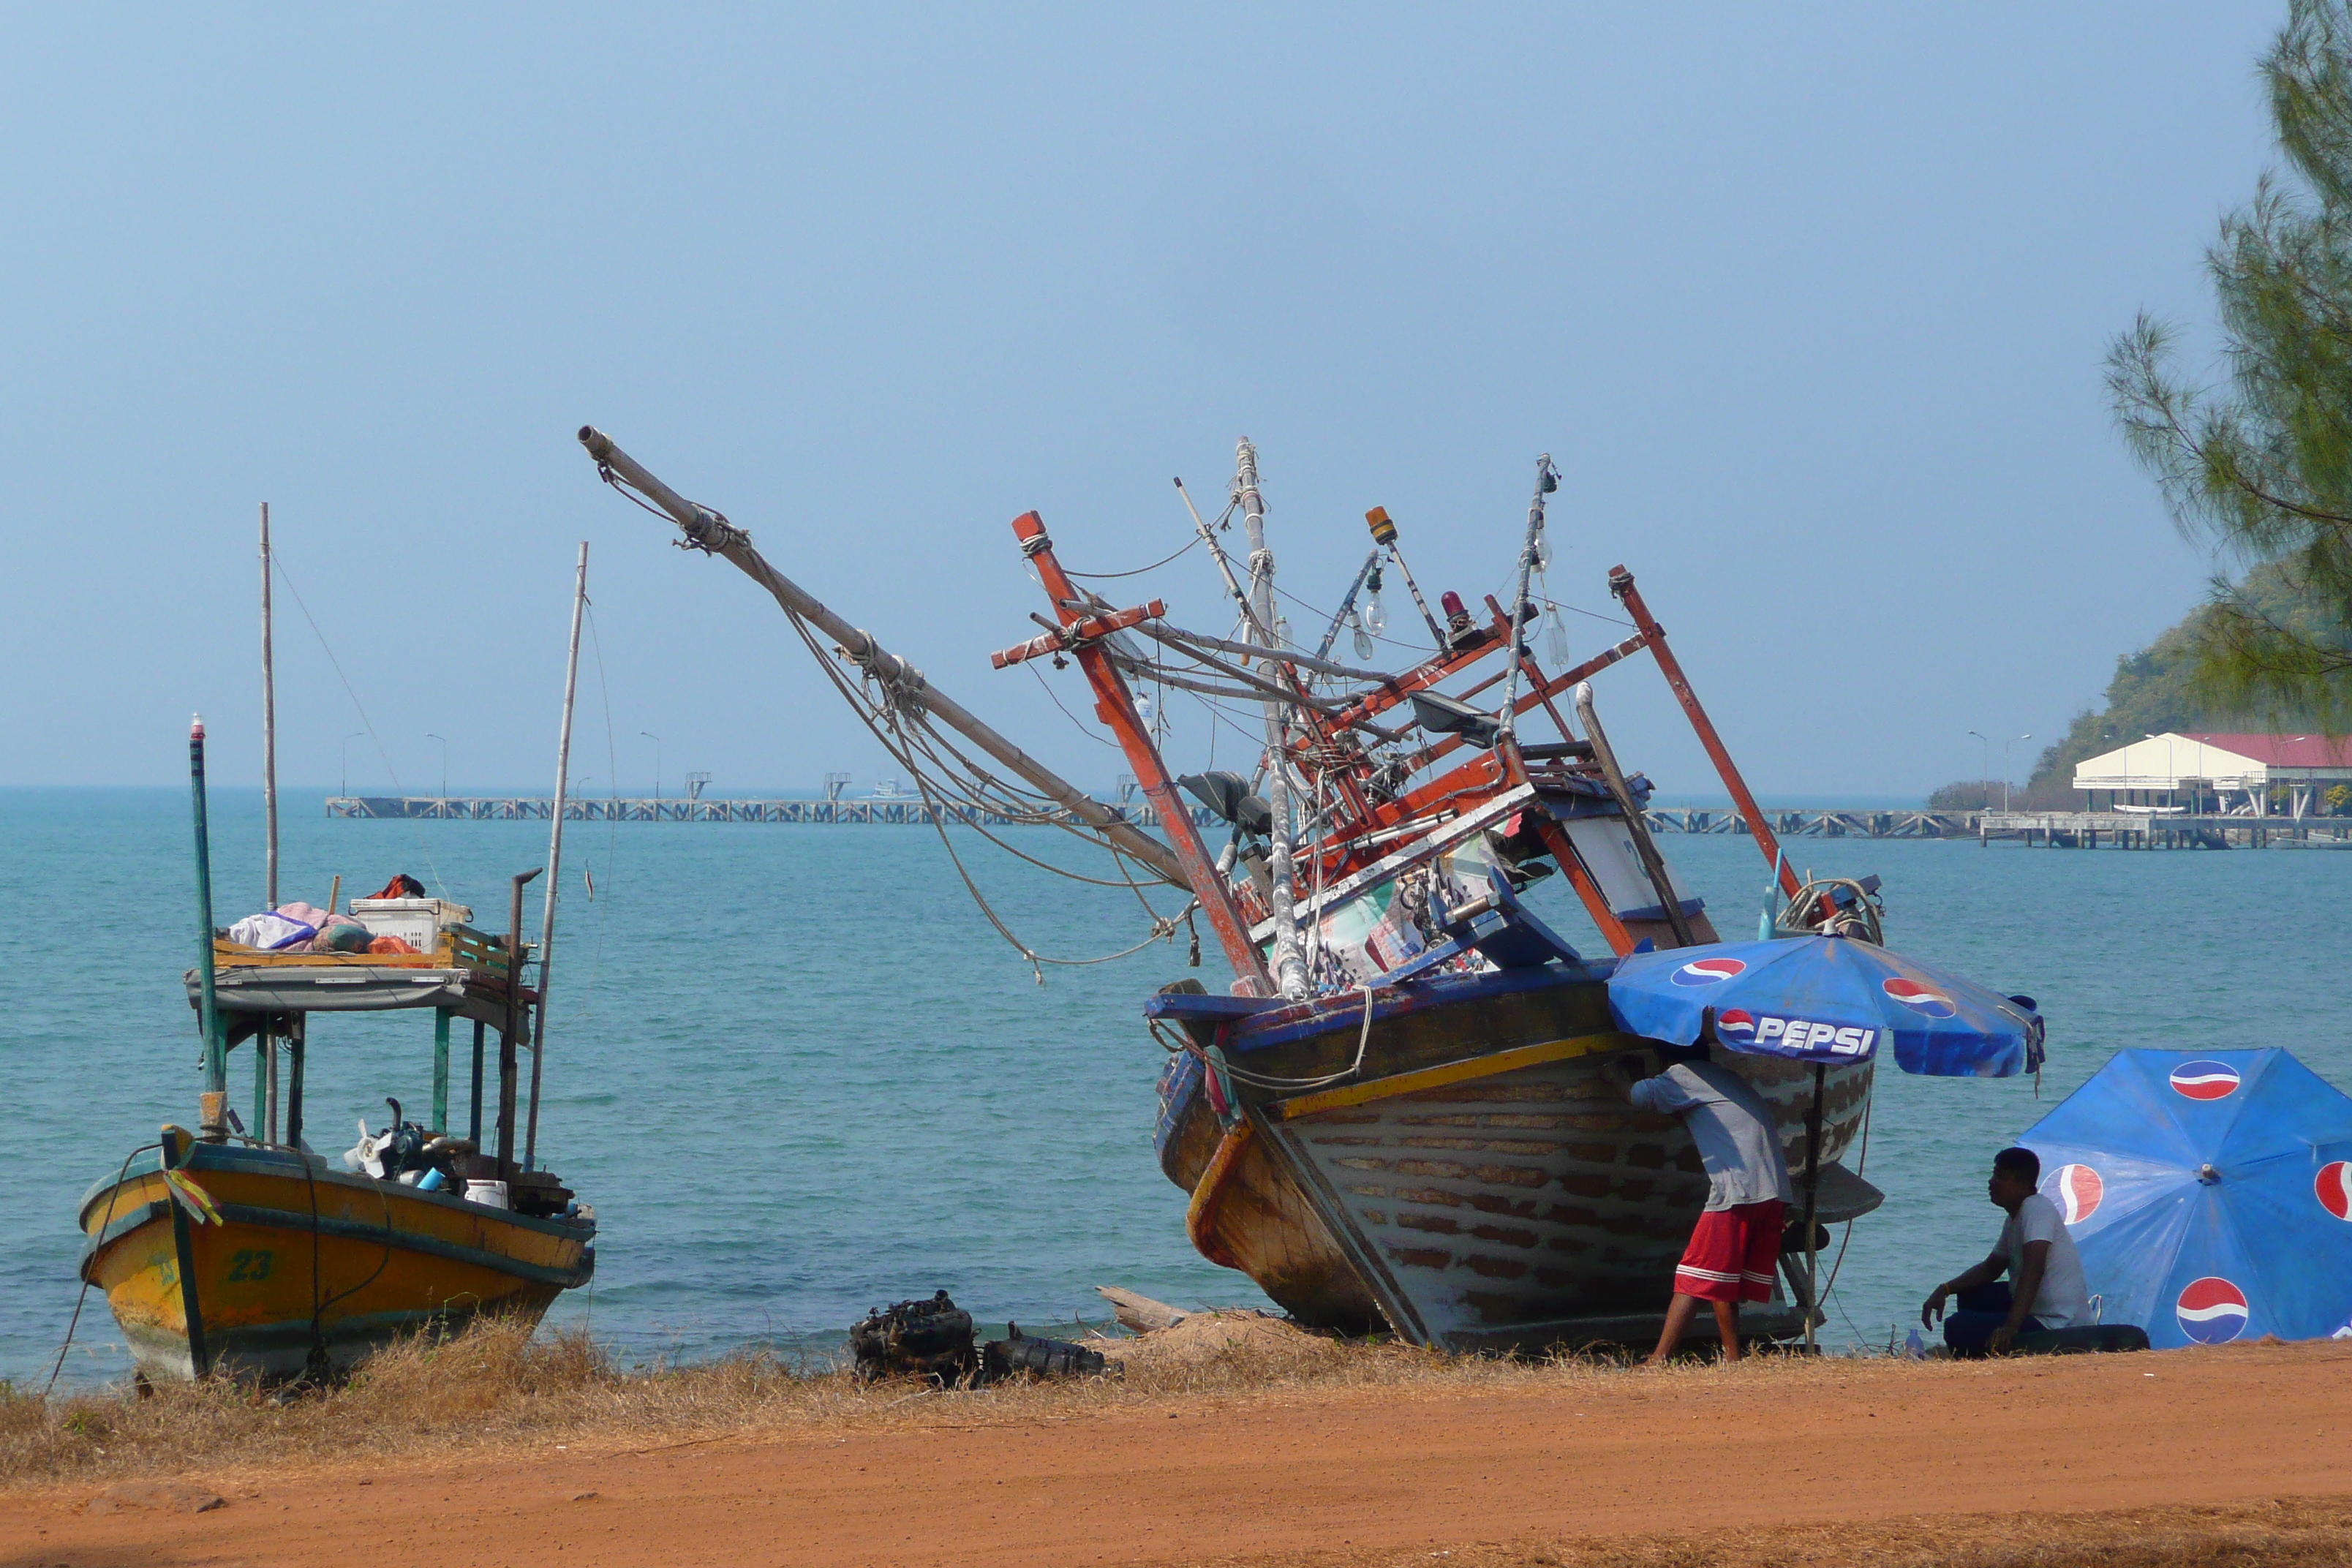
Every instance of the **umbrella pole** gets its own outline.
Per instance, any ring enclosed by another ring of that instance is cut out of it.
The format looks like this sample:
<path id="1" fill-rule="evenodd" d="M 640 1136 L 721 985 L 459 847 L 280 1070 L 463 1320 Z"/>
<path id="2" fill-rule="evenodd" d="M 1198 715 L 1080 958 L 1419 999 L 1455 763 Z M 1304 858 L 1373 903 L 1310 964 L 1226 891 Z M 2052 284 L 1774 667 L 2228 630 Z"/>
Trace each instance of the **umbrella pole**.
<path id="1" fill-rule="evenodd" d="M 1826 1064 L 1816 1062 L 1813 1079 L 1813 1096 L 1807 1113 L 1807 1156 L 1803 1184 L 1803 1219 L 1806 1262 L 1805 1345 L 1808 1355 L 1817 1353 L 1816 1321 L 1819 1296 L 1817 1266 L 1816 1223 L 1819 1169 Z"/>

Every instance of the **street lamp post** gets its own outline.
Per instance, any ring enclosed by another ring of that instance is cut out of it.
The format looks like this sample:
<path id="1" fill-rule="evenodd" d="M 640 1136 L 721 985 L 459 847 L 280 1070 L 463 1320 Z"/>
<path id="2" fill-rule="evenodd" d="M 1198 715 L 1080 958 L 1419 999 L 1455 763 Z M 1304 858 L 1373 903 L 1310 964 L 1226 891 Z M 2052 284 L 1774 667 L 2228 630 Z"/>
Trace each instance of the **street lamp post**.
<path id="1" fill-rule="evenodd" d="M 654 797 L 657 806 L 661 796 L 660 790 L 661 770 L 661 737 L 649 731 L 641 731 L 641 736 L 655 740 L 656 747 L 656 773 Z"/>
<path id="2" fill-rule="evenodd" d="M 341 795 L 348 798 L 348 742 L 350 739 L 362 738 L 367 731 L 354 731 L 344 736 L 341 746 L 339 773 Z"/>
<path id="3" fill-rule="evenodd" d="M 441 746 L 441 782 L 440 797 L 445 804 L 447 798 L 446 779 L 447 743 L 445 738 L 429 732 L 425 738 L 439 742 Z"/>
<path id="4" fill-rule="evenodd" d="M 1990 767 L 1990 738 L 1981 732 L 1970 730 L 1968 734 L 1982 742 L 1984 753 L 1980 773 L 1980 782 L 1989 786 Z M 1988 786 L 1988 796 L 1985 805 L 1988 810 L 1990 806 L 1990 795 Z"/>
<path id="5" fill-rule="evenodd" d="M 2010 749 L 2014 741 L 2029 741 L 2032 738 L 2030 732 L 2004 740 L 2003 784 L 2003 810 L 2005 815 L 2010 809 Z"/>

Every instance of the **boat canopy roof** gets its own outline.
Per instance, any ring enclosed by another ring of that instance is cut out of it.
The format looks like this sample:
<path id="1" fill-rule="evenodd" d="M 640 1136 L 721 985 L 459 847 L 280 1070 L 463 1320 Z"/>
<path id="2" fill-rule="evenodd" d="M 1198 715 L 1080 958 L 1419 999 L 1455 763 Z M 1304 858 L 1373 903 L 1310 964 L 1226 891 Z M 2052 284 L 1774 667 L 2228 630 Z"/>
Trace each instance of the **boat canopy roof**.
<path id="1" fill-rule="evenodd" d="M 469 970 L 365 964 L 289 964 L 221 969 L 215 974 L 215 1004 L 224 1014 L 270 1014 L 442 1008 L 473 1019 L 503 1027 L 509 1004 L 502 976 L 492 978 Z M 200 1005 L 200 976 L 192 969 L 184 974 L 192 1005 Z M 535 1001 L 526 988 L 522 1001 Z"/>

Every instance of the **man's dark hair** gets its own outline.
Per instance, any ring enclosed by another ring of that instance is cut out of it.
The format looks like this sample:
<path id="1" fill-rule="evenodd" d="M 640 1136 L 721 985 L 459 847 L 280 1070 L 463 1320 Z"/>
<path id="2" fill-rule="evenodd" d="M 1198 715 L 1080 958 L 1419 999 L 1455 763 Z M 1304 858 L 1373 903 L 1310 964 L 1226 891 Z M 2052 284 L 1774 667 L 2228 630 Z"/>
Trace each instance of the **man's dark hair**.
<path id="1" fill-rule="evenodd" d="M 2009 1173 L 2022 1177 L 2028 1184 L 2038 1185 L 2041 1165 L 2038 1155 L 2031 1150 L 2023 1147 L 2013 1146 L 2000 1150 L 1994 1157 L 1993 1167 L 1996 1173 Z"/>

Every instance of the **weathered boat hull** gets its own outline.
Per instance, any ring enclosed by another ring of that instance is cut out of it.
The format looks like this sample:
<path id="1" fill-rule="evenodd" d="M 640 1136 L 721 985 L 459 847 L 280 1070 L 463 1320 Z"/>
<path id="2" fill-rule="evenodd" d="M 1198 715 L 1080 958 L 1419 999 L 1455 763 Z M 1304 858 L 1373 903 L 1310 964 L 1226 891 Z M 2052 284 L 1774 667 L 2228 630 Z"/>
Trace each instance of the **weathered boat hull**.
<path id="1" fill-rule="evenodd" d="M 535 1321 L 559 1293 L 593 1276 L 593 1222 L 531 1217 L 323 1168 L 289 1152 L 196 1143 L 174 1170 L 202 1191 L 220 1218 L 197 1220 L 168 1191 L 158 1155 L 141 1156 L 120 1179 L 102 1180 L 82 1200 L 83 1279 L 103 1289 L 139 1371 L 151 1379 L 184 1379 L 209 1373 L 274 1382 L 326 1367 L 346 1371 L 394 1339 L 426 1328 L 452 1328 L 484 1311 Z"/>
<path id="2" fill-rule="evenodd" d="M 1564 1320 L 1658 1312 L 1670 1296 L 1672 1271 L 1706 1196 L 1706 1183 L 1695 1144 L 1676 1119 L 1635 1111 L 1603 1066 L 1644 1043 L 1608 1029 L 1598 985 L 1570 981 L 1549 984 L 1452 984 L 1453 994 L 1373 1021 L 1363 1073 L 1341 1085 L 1287 1096 L 1239 1090 L 1247 1120 L 1221 1128 L 1196 1074 L 1177 1067 L 1163 1080 L 1162 1166 L 1193 1194 L 1187 1226 L 1204 1257 L 1244 1270 L 1293 1315 L 1319 1325 L 1359 1330 L 1381 1317 L 1414 1342 L 1462 1348 L 1525 1342 Z M 1358 1047 L 1360 1010 L 1233 1058 L 1255 1075 L 1312 1078 L 1318 1064 Z M 1784 1146 L 1801 1158 L 1814 1077 L 1809 1066 L 1746 1056 L 1725 1058 L 1774 1105 Z M 1822 1159 L 1833 1162 L 1859 1133 L 1874 1073 L 1868 1062 L 1831 1068 L 1826 1075 Z M 1188 1156 L 1213 1137 L 1215 1152 L 1194 1172 Z"/>

